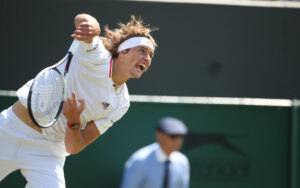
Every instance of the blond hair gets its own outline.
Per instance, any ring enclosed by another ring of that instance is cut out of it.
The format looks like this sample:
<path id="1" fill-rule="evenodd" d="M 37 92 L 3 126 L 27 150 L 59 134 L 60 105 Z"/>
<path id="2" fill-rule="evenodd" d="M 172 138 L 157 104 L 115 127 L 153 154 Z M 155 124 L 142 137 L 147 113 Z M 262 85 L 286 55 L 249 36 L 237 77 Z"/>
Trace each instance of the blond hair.
<path id="1" fill-rule="evenodd" d="M 117 49 L 122 42 L 130 38 L 135 37 L 145 37 L 151 40 L 155 49 L 157 45 L 150 33 L 155 30 L 157 30 L 157 28 L 151 28 L 147 25 L 144 25 L 144 24 L 141 18 L 136 19 L 134 15 L 132 15 L 130 20 L 127 24 L 121 23 L 118 24 L 119 26 L 120 27 L 113 30 L 110 30 L 108 26 L 105 26 L 104 31 L 105 29 L 105 34 L 102 38 L 104 45 L 108 51 L 112 54 L 113 57 L 117 57 L 118 55 Z"/>

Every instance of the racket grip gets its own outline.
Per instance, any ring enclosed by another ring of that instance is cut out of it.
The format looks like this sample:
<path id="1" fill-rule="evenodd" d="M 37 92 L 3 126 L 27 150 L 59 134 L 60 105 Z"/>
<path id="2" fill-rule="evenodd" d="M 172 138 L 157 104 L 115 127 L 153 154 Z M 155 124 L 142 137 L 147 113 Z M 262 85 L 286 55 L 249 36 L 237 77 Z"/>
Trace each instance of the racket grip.
<path id="1" fill-rule="evenodd" d="M 74 39 L 68 51 L 72 53 L 73 54 L 76 52 L 80 44 L 80 42 L 78 40 Z"/>

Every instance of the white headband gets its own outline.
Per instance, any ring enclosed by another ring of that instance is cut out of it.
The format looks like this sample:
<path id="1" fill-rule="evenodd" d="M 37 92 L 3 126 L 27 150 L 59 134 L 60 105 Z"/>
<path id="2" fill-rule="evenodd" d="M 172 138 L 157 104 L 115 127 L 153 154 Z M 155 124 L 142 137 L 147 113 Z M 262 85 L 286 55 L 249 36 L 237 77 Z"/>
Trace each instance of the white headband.
<path id="1" fill-rule="evenodd" d="M 126 40 L 120 44 L 118 49 L 117 52 L 121 52 L 120 51 L 134 47 L 143 45 L 144 46 L 148 47 L 153 50 L 154 50 L 153 44 L 152 44 L 151 40 L 147 39 L 149 38 L 143 37 L 134 37 L 130 38 Z"/>

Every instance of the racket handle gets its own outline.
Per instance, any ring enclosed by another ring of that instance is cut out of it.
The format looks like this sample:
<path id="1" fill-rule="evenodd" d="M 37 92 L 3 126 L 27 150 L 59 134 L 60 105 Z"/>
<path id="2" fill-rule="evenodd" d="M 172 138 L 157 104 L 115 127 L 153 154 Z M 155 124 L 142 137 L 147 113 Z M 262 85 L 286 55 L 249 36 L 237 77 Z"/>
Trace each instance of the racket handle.
<path id="1" fill-rule="evenodd" d="M 73 54 L 76 52 L 80 44 L 80 42 L 75 39 L 74 39 L 68 51 L 69 52 L 71 52 Z"/>

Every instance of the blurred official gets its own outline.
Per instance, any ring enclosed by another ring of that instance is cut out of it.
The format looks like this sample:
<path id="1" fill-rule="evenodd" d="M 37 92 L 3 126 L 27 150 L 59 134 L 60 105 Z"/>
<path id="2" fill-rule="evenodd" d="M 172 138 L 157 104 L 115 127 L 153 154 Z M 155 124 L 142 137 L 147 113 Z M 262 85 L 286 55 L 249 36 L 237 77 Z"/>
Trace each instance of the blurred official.
<path id="1" fill-rule="evenodd" d="M 156 129 L 156 138 L 157 142 L 142 148 L 135 152 L 126 163 L 122 181 L 121 188 L 189 188 L 190 170 L 189 162 L 186 156 L 179 151 L 183 143 L 184 137 L 187 133 L 187 129 L 185 125 L 182 121 L 172 117 L 165 117 L 158 122 Z"/>

